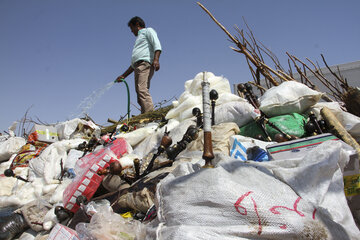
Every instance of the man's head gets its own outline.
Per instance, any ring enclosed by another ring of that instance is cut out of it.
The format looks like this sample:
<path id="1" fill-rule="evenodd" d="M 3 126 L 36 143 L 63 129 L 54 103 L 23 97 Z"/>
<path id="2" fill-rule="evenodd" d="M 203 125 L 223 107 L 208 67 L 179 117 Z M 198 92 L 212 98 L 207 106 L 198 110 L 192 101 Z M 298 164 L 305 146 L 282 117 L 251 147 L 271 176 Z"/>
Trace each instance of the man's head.
<path id="1" fill-rule="evenodd" d="M 128 25 L 135 36 L 139 35 L 138 34 L 138 31 L 143 28 L 145 28 L 145 22 L 140 17 L 136 16 L 132 18 L 128 23 Z"/>

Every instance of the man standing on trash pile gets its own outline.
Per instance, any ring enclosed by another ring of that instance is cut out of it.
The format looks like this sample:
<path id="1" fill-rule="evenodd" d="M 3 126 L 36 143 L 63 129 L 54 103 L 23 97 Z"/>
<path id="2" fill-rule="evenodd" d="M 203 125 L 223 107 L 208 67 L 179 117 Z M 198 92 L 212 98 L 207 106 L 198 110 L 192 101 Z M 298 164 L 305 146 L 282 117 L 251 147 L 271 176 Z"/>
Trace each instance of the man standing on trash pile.
<path id="1" fill-rule="evenodd" d="M 162 50 L 160 42 L 154 29 L 145 27 L 145 22 L 139 17 L 135 15 L 128 23 L 132 33 L 137 37 L 135 43 L 132 54 L 131 64 L 129 68 L 120 76 L 116 80 L 116 82 L 120 82 L 133 72 L 134 72 L 135 83 L 135 87 L 137 95 L 137 99 L 138 103 L 141 107 L 141 113 L 145 113 L 154 109 L 153 105 L 152 98 L 149 92 L 150 85 L 150 81 L 154 73 L 154 70 L 157 71 L 160 69 L 159 58 Z"/>

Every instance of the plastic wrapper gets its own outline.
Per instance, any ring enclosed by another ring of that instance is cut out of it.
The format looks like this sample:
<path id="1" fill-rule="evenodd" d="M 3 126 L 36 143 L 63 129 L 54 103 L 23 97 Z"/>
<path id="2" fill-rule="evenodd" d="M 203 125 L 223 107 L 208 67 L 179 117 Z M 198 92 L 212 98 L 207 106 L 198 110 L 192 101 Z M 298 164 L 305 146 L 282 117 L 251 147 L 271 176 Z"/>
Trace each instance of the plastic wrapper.
<path id="1" fill-rule="evenodd" d="M 78 223 L 75 228 L 80 240 L 94 240 L 98 239 L 107 240 L 134 240 L 136 236 L 138 239 L 144 239 L 144 229 L 141 222 L 135 220 L 123 218 L 122 216 L 113 212 L 111 207 L 109 203 L 102 202 L 100 205 L 95 203 L 87 209 L 98 209 L 94 213 L 89 223 Z"/>
<path id="2" fill-rule="evenodd" d="M 94 201 L 89 202 L 84 208 L 85 208 L 85 211 L 88 216 L 92 216 L 97 213 L 102 212 L 110 212 L 112 211 L 109 200 L 103 199 L 102 200 Z"/>

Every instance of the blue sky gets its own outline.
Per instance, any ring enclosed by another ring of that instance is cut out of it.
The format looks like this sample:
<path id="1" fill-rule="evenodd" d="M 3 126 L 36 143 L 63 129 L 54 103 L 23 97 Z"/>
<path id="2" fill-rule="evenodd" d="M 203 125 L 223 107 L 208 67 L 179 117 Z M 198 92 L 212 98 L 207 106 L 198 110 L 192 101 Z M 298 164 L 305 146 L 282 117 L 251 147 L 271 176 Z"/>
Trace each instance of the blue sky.
<path id="1" fill-rule="evenodd" d="M 72 114 L 79 112 L 78 105 L 94 91 L 113 81 L 129 66 L 132 48 L 135 38 L 126 24 L 132 16 L 141 16 L 149 27 L 153 27 L 158 33 L 163 49 L 160 59 L 161 68 L 153 77 L 150 90 L 155 103 L 177 97 L 184 91 L 184 83 L 200 72 L 205 71 L 213 72 L 216 76 L 224 76 L 233 84 L 252 80 L 244 56 L 231 50 L 232 45 L 225 34 L 194 1 L 186 0 L 179 1 L 165 0 L 132 0 L 126 1 L 112 0 L 0 0 L 0 79 L 1 83 L 0 106 L 0 131 L 7 130 L 13 121 L 20 120 L 28 109 L 28 117 L 48 123 L 54 123 L 69 120 Z M 251 27 L 256 38 L 269 48 L 276 54 L 283 66 L 287 66 L 286 50 L 301 59 L 309 58 L 323 66 L 320 54 L 324 54 L 329 65 L 333 65 L 360 60 L 360 13 L 360 1 L 356 0 L 347 1 L 321 0 L 316 1 L 268 0 L 206 0 L 200 1 L 232 34 L 236 34 L 234 26 L 245 29 L 243 16 Z M 124 84 L 115 84 L 104 94 L 88 112 L 97 124 L 108 125 L 107 118 L 117 119 L 127 113 L 127 92 Z M 132 74 L 127 79 L 130 89 L 131 102 L 137 106 Z M 140 111 L 132 104 L 131 113 L 137 115 Z"/>

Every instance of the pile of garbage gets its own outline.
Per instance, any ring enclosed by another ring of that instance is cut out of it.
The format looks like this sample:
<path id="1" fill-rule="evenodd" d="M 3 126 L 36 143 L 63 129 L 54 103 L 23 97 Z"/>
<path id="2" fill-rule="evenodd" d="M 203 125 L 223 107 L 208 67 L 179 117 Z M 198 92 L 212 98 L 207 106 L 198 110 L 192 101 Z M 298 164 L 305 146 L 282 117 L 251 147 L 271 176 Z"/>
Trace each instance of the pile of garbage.
<path id="1" fill-rule="evenodd" d="M 35 125 L 26 139 L 15 135 L 11 130 L 8 136 L 1 136 L 0 147 L 0 239 L 221 239 L 358 239 L 360 214 L 359 160 L 360 118 L 343 110 L 340 102 L 321 102 L 322 94 L 298 82 L 292 81 L 285 82 L 268 90 L 259 98 L 253 95 L 251 86 L 245 84 L 238 87 L 246 96 L 233 95 L 228 79 L 204 71 L 185 83 L 185 90 L 162 119 L 132 126 L 125 123 L 117 123 L 109 133 L 91 121 L 78 118 L 52 125 Z"/>

